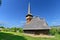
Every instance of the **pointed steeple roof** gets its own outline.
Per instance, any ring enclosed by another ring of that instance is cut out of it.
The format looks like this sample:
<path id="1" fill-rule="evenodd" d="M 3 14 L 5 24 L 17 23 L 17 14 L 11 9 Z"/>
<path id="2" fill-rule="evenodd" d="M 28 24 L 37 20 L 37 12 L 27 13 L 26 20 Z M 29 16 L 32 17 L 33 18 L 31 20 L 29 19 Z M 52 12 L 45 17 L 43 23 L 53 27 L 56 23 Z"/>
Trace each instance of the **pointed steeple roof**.
<path id="1" fill-rule="evenodd" d="M 30 12 L 30 3 L 29 1 L 28 8 L 28 14 L 32 14 Z"/>
<path id="2" fill-rule="evenodd" d="M 33 17 L 31 13 L 30 7 L 30 3 L 29 1 L 28 8 L 28 15 L 27 13 L 26 18 L 28 16 L 32 16 Z"/>

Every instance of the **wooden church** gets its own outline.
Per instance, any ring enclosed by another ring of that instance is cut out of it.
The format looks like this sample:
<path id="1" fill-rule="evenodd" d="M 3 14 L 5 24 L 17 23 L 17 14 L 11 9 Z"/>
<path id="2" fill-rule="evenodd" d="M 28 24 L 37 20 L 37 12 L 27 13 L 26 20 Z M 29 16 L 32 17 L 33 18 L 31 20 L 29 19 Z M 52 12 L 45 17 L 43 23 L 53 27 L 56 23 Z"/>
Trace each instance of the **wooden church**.
<path id="1" fill-rule="evenodd" d="M 41 18 L 40 18 L 37 16 L 33 16 L 30 11 L 30 4 L 29 2 L 28 9 L 28 14 L 26 16 L 26 23 L 23 29 L 24 33 L 31 34 L 39 35 L 42 34 L 49 34 L 49 30 L 51 29 L 46 22 L 45 19 Z"/>

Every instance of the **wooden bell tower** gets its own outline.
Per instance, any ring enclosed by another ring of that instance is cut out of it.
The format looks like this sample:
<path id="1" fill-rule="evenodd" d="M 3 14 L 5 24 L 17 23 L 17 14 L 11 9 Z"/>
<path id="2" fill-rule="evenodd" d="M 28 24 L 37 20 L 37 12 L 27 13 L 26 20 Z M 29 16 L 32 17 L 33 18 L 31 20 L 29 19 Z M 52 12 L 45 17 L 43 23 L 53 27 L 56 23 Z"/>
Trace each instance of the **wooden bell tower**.
<path id="1" fill-rule="evenodd" d="M 33 16 L 30 12 L 30 2 L 28 5 L 28 14 L 26 15 L 26 19 L 27 23 L 30 23 L 31 19 L 32 21 Z"/>

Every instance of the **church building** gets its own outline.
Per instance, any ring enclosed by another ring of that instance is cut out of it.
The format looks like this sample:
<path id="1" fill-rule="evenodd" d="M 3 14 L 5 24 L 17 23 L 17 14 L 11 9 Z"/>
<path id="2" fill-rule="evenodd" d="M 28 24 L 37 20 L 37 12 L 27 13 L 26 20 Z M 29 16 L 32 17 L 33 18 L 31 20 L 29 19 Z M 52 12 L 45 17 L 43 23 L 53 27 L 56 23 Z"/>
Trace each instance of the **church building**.
<path id="1" fill-rule="evenodd" d="M 46 19 L 41 18 L 37 16 L 33 16 L 30 11 L 30 4 L 29 2 L 28 9 L 28 14 L 26 16 L 26 24 L 25 24 L 23 29 L 24 33 L 31 34 L 39 35 L 42 34 L 49 34 L 49 30 L 52 28 L 50 28 L 45 20 Z"/>

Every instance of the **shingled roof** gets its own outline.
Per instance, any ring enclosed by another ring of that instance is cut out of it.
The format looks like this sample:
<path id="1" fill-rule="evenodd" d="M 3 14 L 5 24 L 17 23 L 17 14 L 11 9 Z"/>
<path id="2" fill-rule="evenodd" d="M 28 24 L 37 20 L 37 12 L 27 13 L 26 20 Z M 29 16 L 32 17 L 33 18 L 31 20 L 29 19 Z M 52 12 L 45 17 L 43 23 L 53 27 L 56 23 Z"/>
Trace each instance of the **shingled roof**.
<path id="1" fill-rule="evenodd" d="M 38 17 L 34 17 L 29 24 L 25 24 L 25 25 L 23 29 L 24 30 L 39 30 L 46 29 L 50 29 L 50 28 L 46 22 L 45 21 L 45 20 Z"/>

